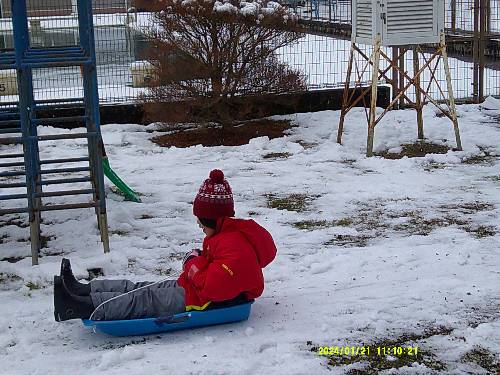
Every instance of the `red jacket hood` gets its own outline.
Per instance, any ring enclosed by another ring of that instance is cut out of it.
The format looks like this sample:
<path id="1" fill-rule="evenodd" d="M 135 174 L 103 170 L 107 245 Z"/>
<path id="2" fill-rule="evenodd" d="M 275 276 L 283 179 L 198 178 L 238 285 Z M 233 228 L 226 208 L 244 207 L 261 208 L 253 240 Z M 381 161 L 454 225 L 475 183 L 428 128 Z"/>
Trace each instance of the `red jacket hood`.
<path id="1" fill-rule="evenodd" d="M 256 254 L 260 266 L 263 268 L 273 261 L 277 253 L 277 248 L 271 235 L 268 231 L 253 220 L 237 219 L 226 217 L 217 219 L 217 224 L 216 233 L 223 231 L 231 231 L 235 230 L 240 232 L 252 246 Z"/>

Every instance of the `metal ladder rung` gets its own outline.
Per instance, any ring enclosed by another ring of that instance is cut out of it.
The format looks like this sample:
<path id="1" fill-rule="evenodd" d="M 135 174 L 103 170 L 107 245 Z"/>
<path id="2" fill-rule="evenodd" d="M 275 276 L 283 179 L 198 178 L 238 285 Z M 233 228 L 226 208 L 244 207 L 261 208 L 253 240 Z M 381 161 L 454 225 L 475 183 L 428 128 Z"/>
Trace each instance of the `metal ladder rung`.
<path id="1" fill-rule="evenodd" d="M 32 118 L 32 122 L 36 124 L 44 124 L 57 123 L 72 122 L 83 121 L 88 119 L 88 116 L 71 116 L 69 117 L 45 118 L 33 119 Z"/>
<path id="2" fill-rule="evenodd" d="M 4 125 L 5 126 L 17 125 L 20 124 L 20 120 L 18 119 L 10 119 L 8 120 L 0 120 L 0 126 Z"/>
<path id="3" fill-rule="evenodd" d="M 19 154 L 8 154 L 0 155 L 0 159 L 15 158 L 25 157 L 23 156 L 25 155 L 21 153 Z"/>
<path id="4" fill-rule="evenodd" d="M 19 128 L 1 128 L 0 126 L 0 134 L 9 134 L 16 133 L 20 133 L 23 131 Z"/>
<path id="5" fill-rule="evenodd" d="M 0 144 L 21 144 L 23 140 L 22 141 L 22 137 L 7 137 L 5 138 L 0 138 Z"/>
<path id="6" fill-rule="evenodd" d="M 53 59 L 63 57 L 85 57 L 85 54 L 83 50 L 67 51 L 37 51 L 36 52 L 28 51 L 25 54 L 25 59 L 40 59 L 51 58 Z"/>
<path id="7" fill-rule="evenodd" d="M 71 204 L 49 205 L 45 205 L 40 207 L 40 211 L 48 211 L 59 210 L 74 209 L 87 208 L 91 208 L 98 207 L 100 203 L 96 202 L 92 202 L 90 203 L 81 203 Z"/>
<path id="8" fill-rule="evenodd" d="M 35 48 L 31 47 L 25 52 L 28 53 L 32 54 L 45 53 L 64 52 L 79 51 L 83 51 L 83 48 L 80 46 L 67 46 L 65 47 L 57 46 L 55 47 L 49 47 Z"/>
<path id="9" fill-rule="evenodd" d="M 0 172 L 0 177 L 20 176 L 25 175 L 25 171 L 14 171 L 10 172 Z"/>
<path id="10" fill-rule="evenodd" d="M 22 162 L 18 162 L 4 163 L 0 164 L 0 167 L 10 167 L 23 166 L 25 165 L 24 161 Z"/>
<path id="11" fill-rule="evenodd" d="M 10 119 L 10 117 L 20 117 L 19 112 L 16 112 L 6 111 L 4 112 L 0 112 L 0 119 L 5 119 L 1 121 L 14 120 L 20 120 L 18 119 Z"/>
<path id="12" fill-rule="evenodd" d="M 10 214 L 17 213 L 24 213 L 29 212 L 29 208 L 27 207 L 24 207 L 20 208 L 2 209 L 0 209 L 0 215 Z"/>
<path id="13" fill-rule="evenodd" d="M 85 133 L 81 133 L 65 134 L 43 135 L 35 136 L 31 136 L 28 138 L 36 139 L 39 141 L 55 140 L 70 139 L 91 138 L 97 136 L 97 132 L 89 132 Z"/>
<path id="14" fill-rule="evenodd" d="M 63 196 L 74 195 L 93 194 L 95 191 L 92 189 L 84 189 L 80 190 L 67 190 L 63 191 L 47 192 L 38 193 L 34 194 L 35 199 L 36 198 L 45 197 L 52 197 Z"/>
<path id="15" fill-rule="evenodd" d="M 37 183 L 37 185 L 45 185 L 64 184 L 69 183 L 86 182 L 90 182 L 93 180 L 89 177 L 84 177 L 80 178 L 76 178 L 60 179 L 48 180 L 42 181 Z"/>
<path id="16" fill-rule="evenodd" d="M 44 160 L 40 161 L 40 165 L 49 164 L 69 163 L 88 161 L 91 159 L 88 157 L 82 157 L 78 158 L 70 158 L 58 159 L 54 159 Z"/>
<path id="17" fill-rule="evenodd" d="M 10 200 L 19 199 L 23 199 L 27 198 L 27 194 L 14 194 L 10 195 L 0 195 L 0 200 Z"/>
<path id="18" fill-rule="evenodd" d="M 90 171 L 90 168 L 88 167 L 76 167 L 72 168 L 65 168 L 41 170 L 40 173 L 43 174 L 62 173 L 79 172 Z"/>
<path id="19" fill-rule="evenodd" d="M 11 188 L 26 187 L 26 183 L 25 182 L 23 183 L 0 183 L 0 188 Z"/>
<path id="20" fill-rule="evenodd" d="M 83 58 L 73 59 L 66 61 L 62 61 L 58 58 L 54 61 L 40 62 L 32 61 L 34 62 L 28 61 L 24 61 L 21 65 L 22 68 L 32 68 L 36 69 L 40 68 L 59 67 L 78 66 L 88 64 L 92 62 L 90 58 Z"/>

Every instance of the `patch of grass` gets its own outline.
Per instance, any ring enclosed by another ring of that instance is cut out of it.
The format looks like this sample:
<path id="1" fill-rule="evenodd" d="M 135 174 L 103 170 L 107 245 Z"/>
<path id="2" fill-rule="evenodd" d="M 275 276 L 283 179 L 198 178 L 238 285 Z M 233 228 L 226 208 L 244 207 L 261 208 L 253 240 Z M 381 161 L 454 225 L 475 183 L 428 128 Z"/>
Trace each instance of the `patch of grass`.
<path id="1" fill-rule="evenodd" d="M 369 240 L 374 237 L 363 235 L 356 236 L 352 235 L 348 235 L 338 234 L 332 239 L 324 243 L 325 246 L 330 246 L 353 247 L 366 247 Z"/>
<path id="2" fill-rule="evenodd" d="M 313 230 L 323 228 L 331 227 L 335 226 L 335 225 L 333 221 L 321 220 L 305 220 L 301 221 L 292 223 L 292 227 L 293 226 L 298 229 L 303 230 Z"/>
<path id="3" fill-rule="evenodd" d="M 403 144 L 401 152 L 397 153 L 389 153 L 388 150 L 378 153 L 374 153 L 374 155 L 393 160 L 400 159 L 406 156 L 410 158 L 415 157 L 423 157 L 429 154 L 445 154 L 451 149 L 444 145 L 437 144 L 426 142 L 417 142 L 412 144 Z"/>
<path id="4" fill-rule="evenodd" d="M 113 230 L 109 231 L 109 234 L 114 235 L 122 236 L 126 236 L 129 232 L 127 231 L 121 230 L 117 229 L 119 230 Z"/>
<path id="5" fill-rule="evenodd" d="M 342 219 L 335 221 L 335 223 L 337 226 L 341 226 L 346 227 L 351 226 L 353 224 L 353 220 L 349 218 L 342 218 Z"/>
<path id="6" fill-rule="evenodd" d="M 464 229 L 468 232 L 474 234 L 476 238 L 481 238 L 495 236 L 497 232 L 496 233 L 496 228 L 493 226 L 478 226 L 473 228 L 469 227 Z"/>
<path id="7" fill-rule="evenodd" d="M 431 172 L 439 170 L 446 168 L 447 165 L 445 163 L 433 162 L 429 162 L 423 166 L 423 169 L 428 172 Z"/>
<path id="8" fill-rule="evenodd" d="M 263 159 L 282 159 L 287 158 L 293 155 L 293 154 L 286 152 L 282 152 L 284 153 L 269 153 L 262 156 Z"/>
<path id="9" fill-rule="evenodd" d="M 419 213 L 414 213 L 411 218 L 411 219 L 404 223 L 396 225 L 392 228 L 397 231 L 402 231 L 406 232 L 410 234 L 427 236 L 434 230 L 439 228 L 446 227 L 453 225 L 457 225 L 461 227 L 467 226 L 471 222 L 467 220 L 464 220 L 449 216 L 441 218 L 425 219 Z"/>
<path id="10" fill-rule="evenodd" d="M 309 149 L 314 147 L 318 145 L 317 143 L 305 142 L 307 141 L 302 140 L 298 140 L 297 143 L 303 147 L 305 149 Z"/>
<path id="11" fill-rule="evenodd" d="M 41 286 L 39 284 L 35 283 L 34 283 L 31 281 L 30 281 L 24 285 L 28 288 L 29 288 L 30 291 L 35 290 L 41 289 Z"/>
<path id="12" fill-rule="evenodd" d="M 339 220 L 333 220 L 329 221 L 327 220 L 305 220 L 292 223 L 290 224 L 298 229 L 303 230 L 314 230 L 318 229 L 325 228 L 340 226 L 347 227 L 352 225 L 352 220 L 348 218 L 344 218 Z"/>
<path id="13" fill-rule="evenodd" d="M 10 257 L 7 257 L 0 259 L 0 261 L 6 261 L 10 263 L 16 263 L 21 260 L 25 258 L 24 256 L 14 256 Z"/>
<path id="14" fill-rule="evenodd" d="M 128 259 L 127 268 L 134 268 L 137 261 L 135 260 L 137 259 L 129 258 Z"/>
<path id="15" fill-rule="evenodd" d="M 40 237 L 40 248 L 47 248 L 48 246 L 48 242 L 56 239 L 56 236 L 54 235 L 48 235 L 48 236 L 41 234 Z"/>
<path id="16" fill-rule="evenodd" d="M 465 164 L 473 165 L 484 164 L 493 164 L 496 158 L 499 158 L 500 156 L 496 155 L 486 148 L 484 147 L 479 147 L 480 151 L 482 151 L 478 154 L 467 158 L 462 159 L 462 163 Z"/>
<path id="17" fill-rule="evenodd" d="M 153 273 L 154 273 L 161 276 L 168 276 L 172 274 L 173 268 L 169 267 L 168 268 L 164 268 L 159 266 L 159 267 L 154 268 Z"/>
<path id="18" fill-rule="evenodd" d="M 472 350 L 464 354 L 461 358 L 461 363 L 475 363 L 481 367 L 485 369 L 492 374 L 500 374 L 500 361 L 496 359 L 495 355 L 488 350 L 480 346 L 475 346 Z"/>
<path id="19" fill-rule="evenodd" d="M 495 175 L 491 176 L 488 176 L 484 179 L 496 182 L 499 182 L 500 180 L 500 175 Z"/>
<path id="20" fill-rule="evenodd" d="M 311 196 L 306 194 L 292 194 L 285 197 L 278 197 L 274 194 L 266 194 L 267 202 L 267 206 L 274 209 L 292 211 L 299 212 L 303 212 L 309 210 L 311 202 L 320 196 L 315 195 Z"/>
<path id="21" fill-rule="evenodd" d="M 406 366 L 410 367 L 415 363 L 425 366 L 431 370 L 438 371 L 446 370 L 446 365 L 437 359 L 435 354 L 418 346 L 416 342 L 438 335 L 449 335 L 453 330 L 446 327 L 435 327 L 427 330 L 420 334 L 404 334 L 394 339 L 389 338 L 380 340 L 369 344 L 362 344 L 363 347 L 370 347 L 370 351 L 363 356 L 359 355 L 337 355 L 327 356 L 328 360 L 327 365 L 334 367 L 344 366 L 357 363 L 364 364 L 363 369 L 353 369 L 348 373 L 353 374 L 374 375 L 386 370 L 397 369 Z M 417 353 L 396 355 L 388 356 L 384 354 L 382 349 L 380 351 L 376 348 L 394 348 L 399 348 L 418 347 Z M 318 352 L 318 346 L 313 346 L 309 349 L 314 352 Z M 310 341 L 306 345 L 313 345 Z"/>
<path id="22" fill-rule="evenodd" d="M 13 274 L 8 274 L 0 272 L 0 284 L 2 284 L 13 281 L 17 281 L 21 280 L 21 277 L 18 276 Z"/>
<path id="23" fill-rule="evenodd" d="M 2 217 L 0 221 L 0 226 L 5 226 L 12 225 L 16 226 L 20 228 L 25 228 L 29 227 L 29 223 L 28 220 L 25 220 L 20 217 L 17 216 L 13 217 L 5 216 L 7 217 Z"/>
<path id="24" fill-rule="evenodd" d="M 495 207 L 493 204 L 485 202 L 481 202 L 475 201 L 477 202 L 468 202 L 457 204 L 452 204 L 442 205 L 437 208 L 448 210 L 453 210 L 458 211 L 465 214 L 473 214 L 482 211 L 489 211 L 494 209 Z"/>
<path id="25" fill-rule="evenodd" d="M 87 270 L 89 275 L 90 276 L 86 279 L 89 281 L 98 277 L 103 276 L 104 276 L 104 273 L 102 268 L 91 268 Z"/>

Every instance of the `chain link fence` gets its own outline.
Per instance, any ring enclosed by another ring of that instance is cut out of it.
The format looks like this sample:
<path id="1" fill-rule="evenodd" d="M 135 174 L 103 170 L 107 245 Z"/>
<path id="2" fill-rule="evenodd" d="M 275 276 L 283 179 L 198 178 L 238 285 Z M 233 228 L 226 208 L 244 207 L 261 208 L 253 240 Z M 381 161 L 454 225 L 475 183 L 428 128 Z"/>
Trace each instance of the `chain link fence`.
<path id="1" fill-rule="evenodd" d="M 499 47 L 500 31 L 500 0 L 446 0 L 446 28 L 449 39 L 450 65 L 455 96 L 460 99 L 478 100 L 487 95 L 500 95 Z M 150 72 L 149 65 L 144 62 L 144 51 L 148 48 L 143 31 L 149 24 L 149 14 L 138 12 L 131 0 L 93 0 L 95 34 L 99 84 L 100 102 L 106 104 L 132 102 L 145 90 Z M 334 31 L 320 33 L 311 31 L 297 43 L 281 50 L 279 54 L 282 60 L 306 73 L 309 90 L 340 87 L 344 84 L 350 46 L 349 33 L 336 33 L 336 30 L 349 30 L 351 21 L 351 2 L 343 0 L 282 0 L 282 3 L 294 9 L 306 27 L 318 23 L 333 27 Z M 78 43 L 78 30 L 76 0 L 27 0 L 29 12 L 30 41 L 33 46 L 51 46 L 74 45 Z M 72 98 L 81 95 L 81 77 L 78 67 L 66 68 L 38 69 L 33 73 L 36 99 Z M 10 0 L 0 0 L 0 51 L 10 51 L 13 45 Z M 11 87 L 15 81 L 15 72 L 0 69 L 0 103 L 17 102 L 16 88 Z M 444 83 L 444 75 L 438 72 L 439 79 Z M 371 46 L 366 46 L 367 54 Z"/>

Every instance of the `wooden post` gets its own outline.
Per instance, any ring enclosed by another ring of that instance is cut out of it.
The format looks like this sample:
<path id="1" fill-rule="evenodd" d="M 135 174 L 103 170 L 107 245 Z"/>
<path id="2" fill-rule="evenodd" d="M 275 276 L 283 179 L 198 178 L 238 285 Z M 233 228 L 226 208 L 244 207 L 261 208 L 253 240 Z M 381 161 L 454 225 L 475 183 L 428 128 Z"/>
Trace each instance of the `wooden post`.
<path id="1" fill-rule="evenodd" d="M 478 101 L 481 102 L 484 100 L 485 88 L 484 80 L 485 66 L 485 48 L 486 50 L 485 36 L 487 32 L 488 26 L 487 24 L 488 20 L 487 13 L 489 0 L 480 0 L 480 15 L 479 38 L 479 51 L 478 58 L 479 56 L 478 83 Z"/>
<path id="2" fill-rule="evenodd" d="M 457 0 L 451 0 L 451 29 L 454 34 L 456 31 L 456 4 Z"/>
<path id="3" fill-rule="evenodd" d="M 104 253 L 109 253 L 110 249 L 109 244 L 109 237 L 108 228 L 107 217 L 106 213 L 101 213 L 100 212 L 98 221 L 100 222 L 100 228 L 101 242 L 103 243 Z"/>
<path id="4" fill-rule="evenodd" d="M 412 53 L 413 51 L 413 70 L 415 91 L 416 101 L 417 120 L 418 134 L 418 140 L 424 140 L 423 122 L 422 107 L 423 107 L 421 97 L 421 93 L 419 89 L 420 87 L 420 74 L 416 73 L 420 70 L 419 66 L 418 49 L 417 51 L 418 46 L 413 46 Z"/>
<path id="5" fill-rule="evenodd" d="M 440 47 L 441 53 L 443 57 L 443 61 L 445 69 L 445 73 L 449 100 L 449 107 L 451 118 L 453 123 L 456 141 L 457 146 L 457 150 L 461 151 L 462 147 L 459 130 L 454 97 L 453 93 L 452 86 L 450 71 L 448 62 L 448 58 L 446 49 L 445 36 L 444 32 L 441 32 L 440 39 Z"/>
<path id="6" fill-rule="evenodd" d="M 344 88 L 340 119 L 338 129 L 337 139 L 337 143 L 342 144 L 342 137 L 344 120 L 346 115 L 346 110 L 349 105 L 348 101 L 349 95 L 350 80 L 354 55 L 354 42 L 351 43 L 350 55 L 348 65 L 347 73 Z"/>
<path id="7" fill-rule="evenodd" d="M 474 102 L 479 103 L 479 69 L 480 47 L 479 22 L 480 20 L 480 0 L 474 0 L 473 9 L 474 13 L 473 14 L 473 57 L 473 95 Z"/>
<path id="8" fill-rule="evenodd" d="M 392 88 L 392 99 L 394 100 L 396 97 L 399 91 L 399 86 L 398 82 L 399 74 L 397 68 L 397 60 L 399 51 L 398 47 L 392 47 L 392 59 L 393 63 L 392 74 L 392 80 L 391 84 Z M 398 103 L 395 103 L 394 108 L 398 110 Z"/>
<path id="9" fill-rule="evenodd" d="M 30 237 L 31 249 L 32 265 L 38 265 L 39 261 L 38 256 L 39 258 L 40 238 L 40 216 L 35 213 L 30 221 Z"/>
<path id="10" fill-rule="evenodd" d="M 381 40 L 380 35 L 377 35 L 375 39 L 374 51 L 372 55 L 373 57 L 371 92 L 371 97 L 368 128 L 367 145 L 366 156 L 370 158 L 373 154 L 374 133 L 376 112 L 377 92 L 378 77 L 379 73 L 380 56 Z"/>
<path id="11" fill-rule="evenodd" d="M 406 47 L 404 46 L 400 46 L 400 55 L 398 63 L 399 69 L 399 86 L 398 93 L 402 91 L 405 86 L 405 78 L 403 73 L 405 70 L 405 59 Z M 404 109 L 405 100 L 401 95 L 398 106 L 399 109 Z M 405 53 L 402 52 L 404 51 Z"/>

